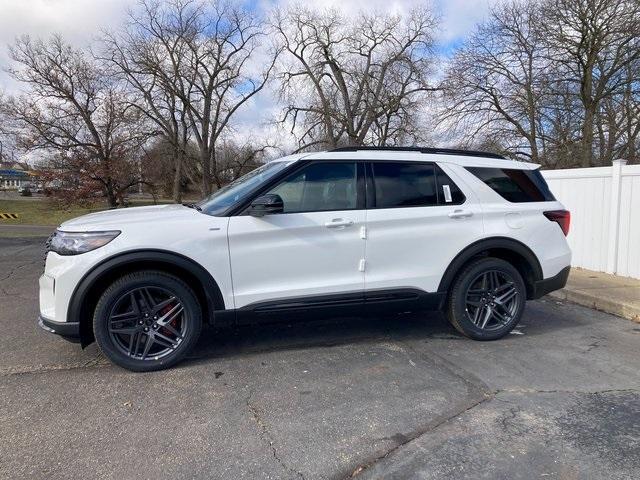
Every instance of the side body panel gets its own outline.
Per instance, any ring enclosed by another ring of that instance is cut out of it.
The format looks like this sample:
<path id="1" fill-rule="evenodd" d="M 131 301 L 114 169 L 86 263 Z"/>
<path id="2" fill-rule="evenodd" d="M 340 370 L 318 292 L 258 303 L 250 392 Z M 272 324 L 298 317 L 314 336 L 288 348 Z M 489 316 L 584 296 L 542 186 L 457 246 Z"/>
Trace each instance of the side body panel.
<path id="1" fill-rule="evenodd" d="M 258 302 L 304 296 L 354 292 L 362 292 L 364 279 L 359 262 L 364 258 L 365 242 L 360 233 L 365 223 L 365 210 L 342 211 L 278 214 L 258 218 L 247 215 L 231 217 L 228 230 L 229 247 L 232 269 L 235 303 L 237 309 Z M 350 223 L 344 226 L 329 226 L 341 222 Z"/>
<path id="2" fill-rule="evenodd" d="M 80 281 L 96 266 L 114 256 L 134 250 L 159 250 L 178 254 L 193 260 L 210 273 L 219 287 L 226 307 L 233 308 L 233 294 L 226 232 L 229 218 L 208 216 L 185 208 L 179 215 L 173 215 L 164 222 L 160 218 L 157 222 L 125 223 L 115 222 L 109 228 L 122 230 L 122 233 L 107 245 L 91 252 L 73 256 L 62 256 L 52 252 L 47 255 L 44 273 L 40 281 L 40 310 L 42 315 L 48 319 L 60 322 L 66 321 L 70 299 Z M 61 230 L 74 231 L 73 225 L 62 225 Z M 103 223 L 99 228 L 105 228 Z"/>
<path id="3" fill-rule="evenodd" d="M 367 210 L 367 231 L 365 291 L 373 290 L 406 287 L 419 289 L 428 292 L 436 292 L 442 276 L 452 259 L 465 247 L 484 236 L 482 210 L 473 191 L 466 186 L 445 164 L 440 166 L 461 189 L 467 198 L 462 205 L 449 205 L 420 207 L 373 209 Z M 454 216 L 463 211 L 465 216 Z"/>
<path id="4" fill-rule="evenodd" d="M 486 237 L 506 237 L 515 239 L 529 247 L 539 260 L 542 270 L 543 278 L 549 278 L 554 276 L 571 264 L 571 252 L 565 237 L 559 225 L 546 218 L 542 212 L 552 210 L 561 210 L 565 208 L 559 201 L 512 203 L 507 201 L 462 166 L 454 165 L 449 165 L 449 169 L 454 172 L 472 188 L 480 202 L 484 213 L 484 229 Z"/>

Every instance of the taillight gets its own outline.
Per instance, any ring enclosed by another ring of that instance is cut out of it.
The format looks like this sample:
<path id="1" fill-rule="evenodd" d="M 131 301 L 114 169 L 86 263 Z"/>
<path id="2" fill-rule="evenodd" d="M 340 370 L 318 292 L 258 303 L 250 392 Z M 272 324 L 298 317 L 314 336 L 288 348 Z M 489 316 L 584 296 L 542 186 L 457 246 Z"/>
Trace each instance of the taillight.
<path id="1" fill-rule="evenodd" d="M 547 211 L 543 212 L 546 218 L 559 224 L 565 236 L 567 236 L 569 232 L 570 224 L 570 212 L 566 210 L 555 210 L 553 211 Z"/>

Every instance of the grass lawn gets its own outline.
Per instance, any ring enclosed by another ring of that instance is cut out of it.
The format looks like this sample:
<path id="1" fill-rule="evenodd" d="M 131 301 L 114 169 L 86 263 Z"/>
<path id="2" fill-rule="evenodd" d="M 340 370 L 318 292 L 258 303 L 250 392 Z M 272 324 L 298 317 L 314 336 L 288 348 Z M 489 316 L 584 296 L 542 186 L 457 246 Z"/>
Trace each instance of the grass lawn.
<path id="1" fill-rule="evenodd" d="M 61 208 L 47 199 L 43 198 L 24 200 L 0 199 L 0 213 L 14 213 L 18 215 L 18 219 L 0 219 L 0 225 L 47 225 L 56 226 L 69 219 L 104 209 L 108 209 L 105 203 L 100 203 L 91 208 L 72 207 L 68 209 Z M 130 206 L 140 206 L 154 204 L 150 201 L 146 202 L 135 202 Z M 169 203 L 160 201 L 159 203 Z"/>

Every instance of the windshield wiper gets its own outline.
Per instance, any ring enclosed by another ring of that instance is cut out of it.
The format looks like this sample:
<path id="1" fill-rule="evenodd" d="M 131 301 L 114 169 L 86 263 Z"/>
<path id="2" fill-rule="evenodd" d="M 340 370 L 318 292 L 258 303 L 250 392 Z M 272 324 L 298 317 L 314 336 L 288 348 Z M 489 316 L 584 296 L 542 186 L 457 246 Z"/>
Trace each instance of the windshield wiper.
<path id="1" fill-rule="evenodd" d="M 182 205 L 187 207 L 190 208 L 196 209 L 197 211 L 202 212 L 202 208 L 198 205 L 194 203 L 183 203 Z"/>

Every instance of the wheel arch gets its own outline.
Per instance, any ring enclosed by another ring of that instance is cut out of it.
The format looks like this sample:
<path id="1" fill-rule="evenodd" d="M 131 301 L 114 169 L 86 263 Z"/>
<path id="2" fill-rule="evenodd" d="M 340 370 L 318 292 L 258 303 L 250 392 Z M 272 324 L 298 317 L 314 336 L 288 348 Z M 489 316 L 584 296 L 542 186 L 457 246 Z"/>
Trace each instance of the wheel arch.
<path id="1" fill-rule="evenodd" d="M 218 284 L 208 271 L 198 263 L 187 257 L 170 251 L 144 249 L 126 252 L 118 254 L 103 261 L 92 268 L 80 281 L 74 290 L 70 300 L 67 315 L 67 322 L 79 322 L 80 328 L 80 341 L 83 348 L 94 341 L 92 325 L 93 314 L 100 295 L 109 284 L 116 279 L 130 272 L 148 269 L 161 270 L 174 275 L 186 281 L 194 290 L 203 308 L 203 317 L 207 323 L 214 323 L 214 312 L 225 309 L 224 300 Z"/>
<path id="2" fill-rule="evenodd" d="M 451 286 L 457 275 L 468 263 L 482 256 L 500 258 L 509 262 L 519 271 L 525 283 L 527 291 L 527 300 L 535 297 L 535 284 L 543 278 L 541 265 L 536 255 L 523 243 L 507 237 L 491 237 L 474 242 L 458 253 L 450 263 L 443 276 L 438 287 L 438 292 L 444 293 L 450 291 Z"/>

